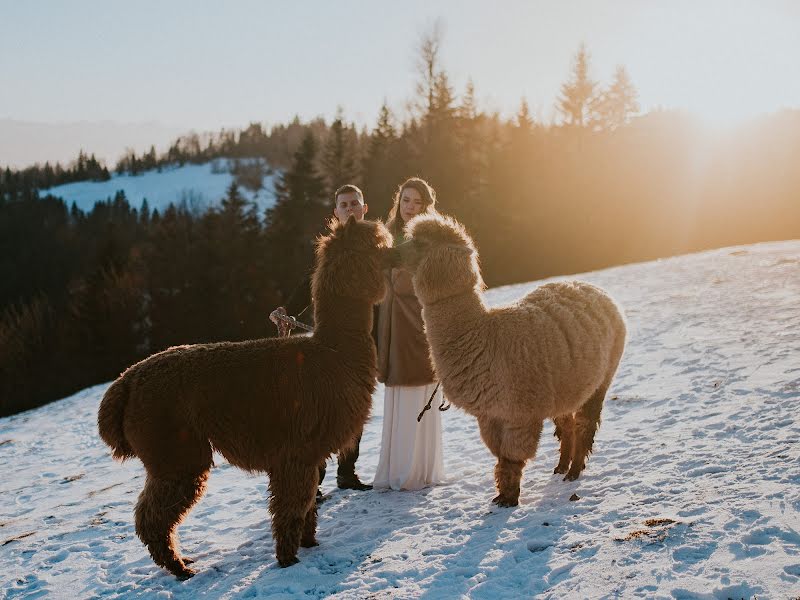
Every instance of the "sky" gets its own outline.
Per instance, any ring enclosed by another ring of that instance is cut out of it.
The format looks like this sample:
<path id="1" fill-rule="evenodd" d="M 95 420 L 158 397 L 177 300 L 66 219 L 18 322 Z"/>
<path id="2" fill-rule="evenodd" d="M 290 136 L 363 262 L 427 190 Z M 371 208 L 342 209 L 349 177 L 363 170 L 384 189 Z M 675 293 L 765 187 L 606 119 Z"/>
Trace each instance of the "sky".
<path id="1" fill-rule="evenodd" d="M 658 2 L 635 0 L 490 3 L 472 0 L 407 0 L 403 2 L 336 1 L 280 2 L 251 1 L 211 2 L 196 0 L 121 2 L 114 0 L 73 2 L 0 0 L 0 70 L 4 87 L 0 99 L 0 120 L 60 123 L 108 121 L 118 123 L 153 123 L 166 127 L 203 130 L 245 126 L 249 121 L 279 123 L 293 118 L 332 117 L 341 105 L 347 119 L 372 127 L 383 99 L 402 118 L 417 79 L 415 60 L 420 37 L 438 18 L 444 28 L 442 60 L 458 95 L 472 77 L 481 109 L 512 116 L 525 96 L 534 113 L 546 122 L 554 118 L 553 104 L 580 42 L 585 42 L 592 58 L 592 76 L 602 82 L 610 82 L 617 64 L 625 65 L 639 93 L 643 111 L 657 107 L 687 109 L 712 122 L 725 123 L 786 107 L 800 107 L 800 4 L 790 1 L 680 1 Z"/>

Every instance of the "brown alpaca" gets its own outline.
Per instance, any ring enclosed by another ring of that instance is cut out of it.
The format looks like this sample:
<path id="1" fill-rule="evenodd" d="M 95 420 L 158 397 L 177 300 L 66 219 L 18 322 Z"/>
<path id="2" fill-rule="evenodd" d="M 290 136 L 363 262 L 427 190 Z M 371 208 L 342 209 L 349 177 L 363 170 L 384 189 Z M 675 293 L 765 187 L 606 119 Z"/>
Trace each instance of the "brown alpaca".
<path id="1" fill-rule="evenodd" d="M 501 506 L 517 506 L 521 477 L 525 462 L 535 456 L 545 417 L 554 420 L 562 451 L 554 473 L 566 473 L 565 480 L 576 480 L 584 468 L 599 423 L 603 401 L 624 349 L 626 330 L 623 318 L 613 300 L 599 288 L 580 282 L 551 283 L 541 286 L 511 306 L 487 308 L 480 293 L 483 287 L 475 246 L 462 225 L 449 217 L 421 215 L 408 223 L 407 232 L 411 240 L 399 247 L 403 261 L 413 273 L 413 285 L 423 307 L 423 318 L 435 368 L 448 400 L 477 418 L 482 439 L 498 460 L 494 474 L 499 495 L 492 500 Z"/>
<path id="2" fill-rule="evenodd" d="M 376 351 L 371 335 L 373 307 L 384 295 L 383 271 L 391 259 L 391 236 L 381 223 L 357 222 L 351 218 L 345 225 L 331 224 L 331 234 L 317 241 L 317 266 L 312 279 L 316 330 L 311 337 L 271 338 L 234 343 L 202 344 L 170 348 L 129 367 L 108 389 L 99 408 L 98 422 L 101 438 L 112 448 L 115 459 L 140 458 L 148 475 L 135 509 L 136 530 L 155 562 L 180 578 L 192 577 L 191 560 L 179 556 L 176 528 L 204 491 L 215 449 L 232 464 L 249 471 L 267 472 L 271 494 L 269 505 L 278 562 L 283 567 L 296 563 L 298 547 L 316 546 L 316 494 L 319 464 L 334 452 L 351 444 L 369 416 L 376 377 Z"/>

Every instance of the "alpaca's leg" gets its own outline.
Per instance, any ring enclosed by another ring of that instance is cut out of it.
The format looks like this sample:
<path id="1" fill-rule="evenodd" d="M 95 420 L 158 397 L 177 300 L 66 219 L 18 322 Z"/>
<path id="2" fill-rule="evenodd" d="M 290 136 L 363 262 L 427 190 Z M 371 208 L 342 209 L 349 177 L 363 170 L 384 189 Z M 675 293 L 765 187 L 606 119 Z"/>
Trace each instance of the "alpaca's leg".
<path id="1" fill-rule="evenodd" d="M 305 516 L 302 535 L 300 545 L 305 548 L 318 546 L 319 544 L 316 538 L 317 520 L 317 510 L 316 497 L 314 503 L 311 509 L 307 512 Z"/>
<path id="2" fill-rule="evenodd" d="M 186 566 L 187 561 L 180 556 L 177 549 L 178 543 L 176 531 L 177 527 L 190 509 L 204 493 L 209 471 L 208 469 L 194 476 L 165 479 L 147 475 L 145 486 L 139 497 L 135 510 L 136 533 L 147 547 L 155 563 L 165 568 L 182 580 L 194 575 L 195 571 Z"/>
<path id="3" fill-rule="evenodd" d="M 555 435 L 560 441 L 560 459 L 558 464 L 554 470 L 554 474 L 566 474 L 570 466 L 574 442 L 574 431 L 575 421 L 573 415 L 571 414 L 562 415 L 553 419 L 555 424 Z"/>
<path id="4" fill-rule="evenodd" d="M 156 423 L 157 431 L 138 437 L 130 436 L 130 441 L 134 444 L 147 472 L 145 486 L 139 497 L 135 510 L 136 533 L 147 547 L 154 561 L 180 578 L 184 579 L 192 576 L 195 572 L 186 566 L 188 562 L 178 553 L 177 527 L 192 507 L 203 495 L 212 462 L 212 451 L 208 440 L 199 436 L 169 420 L 164 419 Z M 159 443 L 152 443 L 155 436 Z"/>
<path id="5" fill-rule="evenodd" d="M 608 386 L 603 384 L 575 414 L 574 442 L 571 466 L 564 479 L 570 481 L 576 480 L 585 468 L 585 462 L 592 449 L 595 434 L 599 426 L 602 408 Z"/>
<path id="6" fill-rule="evenodd" d="M 319 545 L 316 539 L 317 519 L 317 496 L 321 479 L 318 478 L 314 486 L 316 490 L 313 500 L 313 504 L 304 517 L 304 521 L 300 544 L 304 548 L 314 547 Z M 321 469 L 316 469 L 316 475 L 320 474 Z"/>
<path id="7" fill-rule="evenodd" d="M 269 509 L 272 515 L 272 528 L 276 546 L 276 557 L 281 567 L 286 567 L 298 562 L 297 553 L 302 537 L 306 538 L 305 524 L 309 511 L 314 511 L 316 490 L 318 479 L 318 465 L 307 465 L 296 462 L 287 461 L 277 465 L 269 472 L 271 497 L 269 504 Z M 317 528 L 315 516 L 310 520 L 309 527 Z"/>
<path id="8" fill-rule="evenodd" d="M 495 481 L 497 489 L 499 493 L 492 501 L 502 507 L 506 507 L 517 506 L 519 502 L 520 488 L 522 472 L 525 465 L 525 461 L 514 461 L 499 456 L 495 469 Z"/>
<path id="9" fill-rule="evenodd" d="M 512 424 L 494 419 L 488 419 L 478 418 L 482 440 L 498 459 L 495 469 L 495 483 L 499 493 L 492 501 L 501 506 L 505 507 L 518 505 L 521 477 L 523 469 L 527 460 L 535 456 L 543 424 L 541 420 L 530 421 Z"/>

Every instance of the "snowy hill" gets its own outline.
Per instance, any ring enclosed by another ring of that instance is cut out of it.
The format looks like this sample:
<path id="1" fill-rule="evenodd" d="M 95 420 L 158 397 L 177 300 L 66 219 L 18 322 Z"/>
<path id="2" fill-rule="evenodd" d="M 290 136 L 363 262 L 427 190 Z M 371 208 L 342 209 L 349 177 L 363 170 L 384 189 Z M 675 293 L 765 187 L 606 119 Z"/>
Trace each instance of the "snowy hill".
<path id="1" fill-rule="evenodd" d="M 201 211 L 220 202 L 234 178 L 231 172 L 231 160 L 216 160 L 205 164 L 168 167 L 160 171 L 148 171 L 138 175 L 113 175 L 110 180 L 102 182 L 86 181 L 66 184 L 40 191 L 41 195 L 51 194 L 64 200 L 69 208 L 73 201 L 83 211 L 90 212 L 96 202 L 113 198 L 117 191 L 123 190 L 131 207 L 138 209 L 146 197 L 151 211 L 157 208 L 161 213 L 171 203 L 178 205 L 184 202 L 191 208 L 196 208 Z M 255 192 L 240 185 L 240 191 L 245 199 L 256 203 L 260 214 L 274 203 L 274 175 L 264 175 L 261 189 Z"/>
<path id="2" fill-rule="evenodd" d="M 144 479 L 140 462 L 114 463 L 96 433 L 96 410 L 106 385 L 97 386 L 45 407 L 0 420 L 0 598 L 115 598 L 138 597 L 188 598 L 310 597 L 359 598 L 663 598 L 684 599 L 795 598 L 800 590 L 800 240 L 732 248 L 604 270 L 579 277 L 608 289 L 626 310 L 630 340 L 608 399 L 592 456 L 581 479 L 570 484 L 551 474 L 558 457 L 551 423 L 546 425 L 537 458 L 525 469 L 519 508 L 503 509 L 493 506 L 493 458 L 480 441 L 475 421 L 455 408 L 443 414 L 447 484 L 419 492 L 336 492 L 319 510 L 319 548 L 301 549 L 299 565 L 278 569 L 267 515 L 267 477 L 246 474 L 217 457 L 207 493 L 179 529 L 184 552 L 197 560 L 198 575 L 183 583 L 154 565 L 134 532 L 132 508 Z M 370 480 L 375 471 L 381 434 L 382 388 L 361 442 L 360 475 Z M 491 304 L 511 301 L 538 284 L 531 283 L 490 290 L 486 295 Z M 335 469 L 329 469 L 324 488 L 334 488 Z"/>

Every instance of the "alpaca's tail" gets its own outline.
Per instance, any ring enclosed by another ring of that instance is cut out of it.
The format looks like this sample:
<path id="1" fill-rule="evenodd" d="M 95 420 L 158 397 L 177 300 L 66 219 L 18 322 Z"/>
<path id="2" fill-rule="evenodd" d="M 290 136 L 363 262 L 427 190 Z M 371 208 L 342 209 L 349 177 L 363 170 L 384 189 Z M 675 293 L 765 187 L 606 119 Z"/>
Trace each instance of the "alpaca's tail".
<path id="1" fill-rule="evenodd" d="M 101 438 L 112 450 L 113 457 L 123 461 L 136 455 L 125 438 L 123 424 L 125 411 L 128 395 L 127 383 L 124 377 L 120 377 L 108 388 L 101 402 L 98 414 L 98 427 Z"/>

